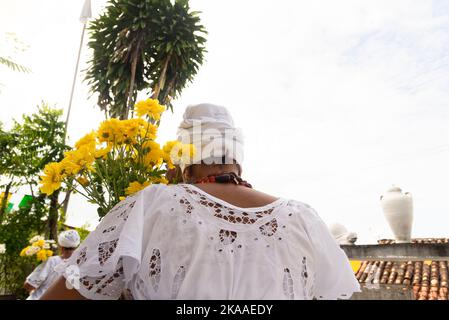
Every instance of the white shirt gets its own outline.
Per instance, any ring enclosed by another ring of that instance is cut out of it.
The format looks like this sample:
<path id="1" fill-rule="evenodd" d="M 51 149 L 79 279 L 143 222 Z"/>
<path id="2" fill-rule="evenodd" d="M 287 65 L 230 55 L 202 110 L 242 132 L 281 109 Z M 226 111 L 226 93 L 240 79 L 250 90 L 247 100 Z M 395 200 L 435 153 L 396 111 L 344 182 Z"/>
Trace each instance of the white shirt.
<path id="1" fill-rule="evenodd" d="M 79 293 L 90 299 L 118 299 L 123 292 L 127 298 L 142 299 L 324 299 L 348 298 L 360 288 L 346 256 L 337 244 L 323 222 L 311 207 L 301 202 L 281 198 L 266 206 L 254 208 L 239 208 L 211 195 L 192 185 L 180 184 L 171 186 L 152 185 L 117 204 L 102 220 L 95 231 L 91 233 L 67 262 L 56 269 L 62 274 L 66 268 L 72 270 L 64 276 L 73 283 L 73 276 L 80 277 Z"/>
<path id="2" fill-rule="evenodd" d="M 44 293 L 53 283 L 57 279 L 59 274 L 53 269 L 64 260 L 59 256 L 51 256 L 44 262 L 37 266 L 31 274 L 26 278 L 26 282 L 36 288 L 30 295 L 26 300 L 38 300 Z"/>

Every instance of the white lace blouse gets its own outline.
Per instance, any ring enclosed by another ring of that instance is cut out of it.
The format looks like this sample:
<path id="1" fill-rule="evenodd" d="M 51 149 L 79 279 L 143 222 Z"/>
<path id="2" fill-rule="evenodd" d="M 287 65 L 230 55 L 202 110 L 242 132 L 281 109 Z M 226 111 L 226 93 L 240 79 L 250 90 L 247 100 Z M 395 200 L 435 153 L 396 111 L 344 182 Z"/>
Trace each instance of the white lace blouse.
<path id="1" fill-rule="evenodd" d="M 73 277 L 79 277 L 79 293 L 89 299 L 117 299 L 121 296 L 133 299 L 333 299 L 349 298 L 359 287 L 346 256 L 331 236 L 326 226 L 312 208 L 300 202 L 281 198 L 266 206 L 254 208 L 239 208 L 213 196 L 192 185 L 181 184 L 172 186 L 152 185 L 117 204 L 103 219 L 67 262 L 56 269 L 73 283 Z"/>
<path id="2" fill-rule="evenodd" d="M 26 282 L 36 288 L 29 296 L 26 300 L 38 300 L 53 283 L 58 277 L 58 273 L 54 270 L 56 266 L 60 264 L 64 260 L 59 256 L 52 256 L 35 268 L 33 272 L 26 278 Z"/>

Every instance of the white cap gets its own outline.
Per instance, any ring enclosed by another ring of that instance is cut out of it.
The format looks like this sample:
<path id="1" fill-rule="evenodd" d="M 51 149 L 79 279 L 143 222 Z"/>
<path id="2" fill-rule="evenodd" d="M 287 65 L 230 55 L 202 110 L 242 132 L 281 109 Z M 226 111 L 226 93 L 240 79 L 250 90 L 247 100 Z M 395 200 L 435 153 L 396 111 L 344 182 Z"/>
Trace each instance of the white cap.
<path id="1" fill-rule="evenodd" d="M 183 172 L 188 165 L 203 162 L 207 164 L 222 164 L 223 156 L 226 160 L 226 163 L 233 163 L 234 159 L 238 164 L 242 164 L 243 160 L 243 135 L 240 129 L 235 127 L 233 119 L 228 110 L 223 106 L 206 103 L 203 104 L 189 105 L 184 112 L 183 119 L 178 128 L 178 140 L 185 144 L 194 144 L 196 152 L 195 155 L 190 163 L 181 163 L 180 166 Z"/>
<path id="2" fill-rule="evenodd" d="M 348 232 L 347 228 L 343 225 L 339 223 L 331 223 L 329 226 L 329 228 L 331 233 L 336 239 L 342 236 L 347 234 Z"/>
<path id="3" fill-rule="evenodd" d="M 58 237 L 58 243 L 61 247 L 70 248 L 77 248 L 80 243 L 80 237 L 77 231 L 75 230 L 68 230 L 60 233 Z"/>

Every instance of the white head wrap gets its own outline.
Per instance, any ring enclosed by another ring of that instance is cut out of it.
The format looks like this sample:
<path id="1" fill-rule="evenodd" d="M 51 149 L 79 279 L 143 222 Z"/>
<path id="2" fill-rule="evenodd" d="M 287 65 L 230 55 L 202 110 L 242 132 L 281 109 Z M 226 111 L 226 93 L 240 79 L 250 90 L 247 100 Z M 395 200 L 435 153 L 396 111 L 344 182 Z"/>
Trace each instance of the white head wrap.
<path id="1" fill-rule="evenodd" d="M 193 160 L 189 163 L 179 163 L 182 171 L 189 165 L 203 162 L 207 164 L 223 164 L 222 160 L 224 156 L 226 163 L 233 163 L 234 159 L 238 164 L 242 164 L 243 158 L 243 136 L 241 130 L 235 127 L 233 119 L 226 107 L 205 103 L 196 105 L 189 105 L 186 109 L 178 129 L 178 140 L 185 144 L 194 144 L 196 152 Z"/>
<path id="2" fill-rule="evenodd" d="M 58 237 L 58 243 L 61 247 L 70 248 L 77 248 L 80 243 L 80 237 L 77 231 L 75 230 L 68 230 L 60 233 Z"/>

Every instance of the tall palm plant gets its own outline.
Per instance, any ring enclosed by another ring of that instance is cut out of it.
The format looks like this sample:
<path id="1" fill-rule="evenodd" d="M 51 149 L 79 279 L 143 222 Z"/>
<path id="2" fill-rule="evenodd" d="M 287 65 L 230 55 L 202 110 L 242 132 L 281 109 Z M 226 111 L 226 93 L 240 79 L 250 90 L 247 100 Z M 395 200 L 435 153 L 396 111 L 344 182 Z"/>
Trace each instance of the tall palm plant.
<path id="1" fill-rule="evenodd" d="M 91 93 L 98 93 L 98 106 L 110 116 L 125 119 L 129 116 L 139 91 L 147 90 L 147 94 L 172 108 L 170 101 L 178 96 L 188 83 L 192 81 L 203 61 L 206 39 L 202 36 L 207 33 L 201 24 L 197 12 L 190 11 L 188 0 L 110 0 L 103 14 L 89 25 L 90 39 L 88 46 L 94 51 L 87 70 L 86 79 L 91 88 Z"/>

